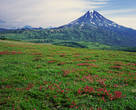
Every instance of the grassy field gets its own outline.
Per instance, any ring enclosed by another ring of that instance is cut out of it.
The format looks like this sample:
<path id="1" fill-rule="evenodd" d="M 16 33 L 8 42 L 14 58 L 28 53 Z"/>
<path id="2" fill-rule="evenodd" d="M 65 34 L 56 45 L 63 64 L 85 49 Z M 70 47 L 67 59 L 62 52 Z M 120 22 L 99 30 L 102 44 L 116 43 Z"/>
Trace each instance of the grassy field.
<path id="1" fill-rule="evenodd" d="M 126 52 L 120 51 L 102 50 L 84 49 L 67 47 L 41 44 L 36 44 L 19 42 L 9 41 L 0 41 L 0 110 L 77 110 L 136 110 L 136 52 Z"/>

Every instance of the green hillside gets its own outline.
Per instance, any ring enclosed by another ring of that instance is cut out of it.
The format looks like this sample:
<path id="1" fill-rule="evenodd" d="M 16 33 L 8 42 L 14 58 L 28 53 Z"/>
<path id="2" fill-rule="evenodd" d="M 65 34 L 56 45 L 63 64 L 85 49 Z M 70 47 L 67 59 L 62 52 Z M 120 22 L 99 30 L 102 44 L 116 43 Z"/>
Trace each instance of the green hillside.
<path id="1" fill-rule="evenodd" d="M 84 29 L 82 29 L 70 27 L 71 28 L 49 29 L 27 29 L 9 30 L 1 31 L 0 34 L 0 39 L 6 39 L 23 41 L 27 42 L 40 43 L 45 43 L 57 45 L 72 47 L 84 48 L 93 49 L 101 49 L 116 50 L 135 51 L 136 51 L 136 46 L 133 45 L 132 41 L 135 42 L 135 39 L 131 40 L 131 37 L 126 38 L 121 35 L 119 36 L 117 36 L 111 33 L 108 34 L 113 36 L 108 38 L 106 34 L 102 35 L 101 35 L 102 33 L 101 32 L 97 32 L 94 29 L 90 30 L 90 28 Z M 116 39 L 120 39 L 119 43 Z M 125 45 L 127 46 L 124 46 Z"/>
<path id="2" fill-rule="evenodd" d="M 58 46 L 47 44 L 38 44 L 10 41 L 4 40 L 6 41 L 0 41 L 0 110 L 136 110 L 136 52 L 128 52 L 118 51 L 104 50 L 86 49 Z"/>

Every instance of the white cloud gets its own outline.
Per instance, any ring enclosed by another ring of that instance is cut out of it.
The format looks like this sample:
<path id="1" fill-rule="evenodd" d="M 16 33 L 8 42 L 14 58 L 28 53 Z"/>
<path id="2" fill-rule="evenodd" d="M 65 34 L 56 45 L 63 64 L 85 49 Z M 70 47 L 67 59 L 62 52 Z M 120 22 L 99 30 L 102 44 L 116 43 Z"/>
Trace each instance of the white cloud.
<path id="1" fill-rule="evenodd" d="M 85 11 L 86 11 L 89 9 L 94 9 L 101 8 L 108 3 L 109 0 L 0 0 L 0 19 L 7 22 L 4 24 L 0 23 L 0 27 L 9 26 L 18 26 L 29 25 L 37 27 L 40 26 L 46 27 L 49 26 L 58 26 L 66 24 L 83 15 Z M 136 29 L 136 15 L 133 15 L 136 13 L 136 9 L 117 9 L 115 10 L 105 10 L 101 11 L 101 14 L 115 22 L 121 25 L 122 25 L 134 28 Z M 132 14 L 132 15 L 129 14 L 133 13 Z"/>
<path id="2" fill-rule="evenodd" d="M 124 26 L 136 29 L 136 15 L 129 15 L 131 16 L 119 17 L 112 17 L 112 21 L 113 20 L 117 23 Z"/>
<path id="3" fill-rule="evenodd" d="M 101 14 L 105 16 L 107 18 L 117 23 L 118 24 L 128 27 L 136 29 L 136 17 L 135 12 L 136 14 L 136 9 L 120 9 L 116 10 L 105 10 L 101 11 Z"/>
<path id="4" fill-rule="evenodd" d="M 117 15 L 122 14 L 128 13 L 126 14 L 130 13 L 134 13 L 132 14 L 136 13 L 136 9 L 118 9 L 116 10 L 106 10 L 100 11 L 104 14 L 106 15 L 110 15 L 117 14 L 115 15 L 119 14 Z"/>
<path id="5" fill-rule="evenodd" d="M 44 27 L 52 25 L 53 26 L 57 26 L 65 24 L 69 22 L 82 15 L 83 10 L 94 9 L 102 7 L 103 5 L 107 3 L 107 0 L 6 0 L 4 1 L 0 0 L 1 4 L 0 5 L 0 13 L 1 13 L 0 17 L 4 18 L 8 25 L 10 24 L 15 26 L 16 25 L 24 25 L 26 24 L 34 26 L 44 26 Z"/>

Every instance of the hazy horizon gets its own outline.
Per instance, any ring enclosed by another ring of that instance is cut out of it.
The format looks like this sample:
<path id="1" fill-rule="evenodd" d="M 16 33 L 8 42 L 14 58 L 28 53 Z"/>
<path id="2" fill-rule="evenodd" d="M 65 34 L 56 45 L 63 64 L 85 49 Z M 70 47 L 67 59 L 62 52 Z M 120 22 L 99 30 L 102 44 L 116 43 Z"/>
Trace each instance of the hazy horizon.
<path id="1" fill-rule="evenodd" d="M 136 6 L 135 8 L 136 1 L 134 0 L 127 0 L 123 1 L 115 0 L 67 0 L 69 1 L 63 0 L 14 0 L 6 0 L 4 1 L 0 0 L 0 28 L 22 27 L 26 25 L 29 25 L 33 27 L 47 27 L 51 26 L 55 27 L 63 25 L 68 23 L 78 18 L 84 14 L 89 10 L 95 10 L 97 11 L 105 17 L 117 23 L 117 24 L 136 29 Z"/>

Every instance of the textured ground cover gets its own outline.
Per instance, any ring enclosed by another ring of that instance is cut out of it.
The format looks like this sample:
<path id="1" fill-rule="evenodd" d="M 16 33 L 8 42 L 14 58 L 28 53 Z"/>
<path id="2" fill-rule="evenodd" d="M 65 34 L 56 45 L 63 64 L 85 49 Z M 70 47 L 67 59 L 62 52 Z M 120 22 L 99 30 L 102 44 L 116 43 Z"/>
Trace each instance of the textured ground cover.
<path id="1" fill-rule="evenodd" d="M 0 110 L 77 110 L 136 110 L 136 52 L 131 52 L 100 50 L 95 50 L 74 48 L 59 46 L 36 44 L 6 41 L 0 41 Z"/>

